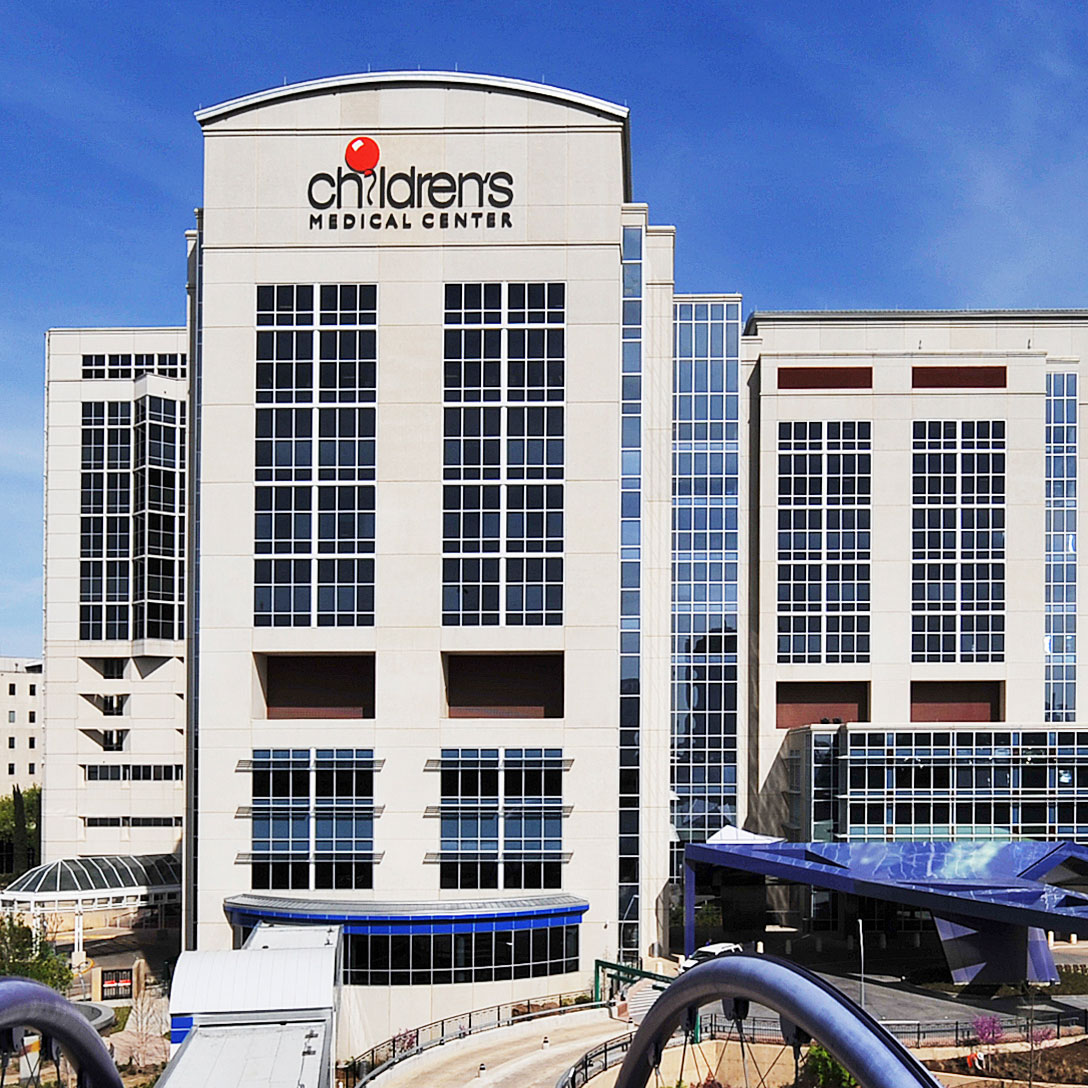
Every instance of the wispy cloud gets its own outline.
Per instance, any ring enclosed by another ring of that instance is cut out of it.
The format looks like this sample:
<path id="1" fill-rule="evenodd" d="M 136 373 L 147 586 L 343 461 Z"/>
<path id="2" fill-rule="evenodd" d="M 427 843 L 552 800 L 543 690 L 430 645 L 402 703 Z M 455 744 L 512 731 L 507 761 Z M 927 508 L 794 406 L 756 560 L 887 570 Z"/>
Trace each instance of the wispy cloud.
<path id="1" fill-rule="evenodd" d="M 135 180 L 151 192 L 185 203 L 193 196 L 172 167 L 180 134 L 187 131 L 194 145 L 199 141 L 193 117 L 171 107 L 156 107 L 154 94 L 133 95 L 121 89 L 116 73 L 85 63 L 86 43 L 57 33 L 57 25 L 32 6 L 5 13 L 7 40 L 39 43 L 37 50 L 6 49 L 0 79 L 0 106 L 24 121 L 35 117 L 39 126 L 56 134 L 59 143 L 43 148 L 42 169 L 51 163 L 67 172 L 77 186 L 80 174 L 90 162 L 98 161 Z M 154 53 L 164 62 L 170 38 L 164 35 L 155 45 Z"/>
<path id="2" fill-rule="evenodd" d="M 1088 17 L 1080 6 L 1012 0 L 987 5 L 927 4 L 875 9 L 845 4 L 829 19 L 827 9 L 790 6 L 774 15 L 754 8 L 744 21 L 778 63 L 788 65 L 838 140 L 856 141 L 848 152 L 866 167 L 874 190 L 872 206 L 862 199 L 852 210 L 834 189 L 825 194 L 828 207 L 848 231 L 852 217 L 883 212 L 883 221 L 868 236 L 868 245 L 895 245 L 895 256 L 916 286 L 894 282 L 894 290 L 926 295 L 929 305 L 1061 306 L 1082 303 L 1088 221 L 1081 211 L 1088 196 L 1088 174 L 1084 152 L 1088 138 L 1083 89 L 1088 79 Z M 865 254 L 863 239 L 856 261 L 886 260 L 889 254 Z M 894 261 L 883 273 L 892 279 Z"/>

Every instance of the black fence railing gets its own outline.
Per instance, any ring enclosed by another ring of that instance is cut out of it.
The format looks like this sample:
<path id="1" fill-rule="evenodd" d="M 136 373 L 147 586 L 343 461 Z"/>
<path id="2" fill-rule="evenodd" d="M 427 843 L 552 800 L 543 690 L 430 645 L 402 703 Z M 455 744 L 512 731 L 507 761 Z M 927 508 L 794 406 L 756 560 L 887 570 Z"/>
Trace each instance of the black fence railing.
<path id="1" fill-rule="evenodd" d="M 591 991 L 587 989 L 568 993 L 521 1000 L 475 1010 L 402 1031 L 348 1062 L 338 1070 L 338 1078 L 346 1088 L 358 1088 L 399 1062 L 437 1046 L 481 1032 L 541 1018 L 607 1006 L 606 1002 L 593 1002 Z"/>
<path id="2" fill-rule="evenodd" d="M 967 1046 L 1036 1040 L 1040 1042 L 1073 1034 L 1088 1034 L 1088 1008 L 1074 1013 L 1036 1012 L 1033 1017 L 981 1017 L 968 1021 L 883 1021 L 883 1026 L 908 1047 L 949 1046 Z M 582 1088 L 589 1080 L 622 1061 L 631 1044 L 633 1030 L 595 1046 L 575 1062 L 556 1082 L 556 1088 Z M 745 1043 L 786 1045 L 778 1018 L 749 1017 L 742 1022 Z M 720 1015 L 700 1016 L 699 1035 L 701 1040 L 730 1039 L 739 1040 L 735 1023 Z M 682 1043 L 683 1035 L 679 1033 L 673 1037 L 673 1044 Z"/>
<path id="3" fill-rule="evenodd" d="M 1037 1042 L 1072 1034 L 1088 1034 L 1088 1009 L 1071 1012 L 1036 1011 L 1033 1018 L 1028 1016 L 1008 1017 L 982 1016 L 967 1020 L 943 1021 L 881 1021 L 882 1026 L 908 1047 L 951 1046 L 1028 1041 L 1034 1036 Z M 780 1044 L 784 1042 L 779 1019 L 750 1017 L 743 1022 L 746 1042 Z M 704 1037 L 720 1038 L 737 1031 L 730 1021 L 719 1015 L 700 1018 Z"/>
<path id="4" fill-rule="evenodd" d="M 606 1041 L 586 1053 L 560 1077 L 556 1084 L 556 1088 L 581 1088 L 587 1081 L 622 1061 L 630 1047 L 634 1032 L 628 1033 Z"/>

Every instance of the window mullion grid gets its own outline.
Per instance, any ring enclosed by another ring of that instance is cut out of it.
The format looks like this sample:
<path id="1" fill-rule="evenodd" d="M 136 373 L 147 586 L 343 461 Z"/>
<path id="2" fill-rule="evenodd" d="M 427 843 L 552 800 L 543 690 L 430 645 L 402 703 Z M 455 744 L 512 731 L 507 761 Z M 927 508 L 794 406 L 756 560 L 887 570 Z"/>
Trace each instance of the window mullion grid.
<path id="1" fill-rule="evenodd" d="M 308 888 L 316 888 L 316 831 L 317 819 L 316 796 L 316 762 L 312 748 L 309 752 L 307 817 L 308 825 L 307 860 Z M 316 607 L 316 595 L 312 599 Z M 315 302 L 315 315 L 318 310 Z"/>
<path id="2" fill-rule="evenodd" d="M 545 336 L 544 386 L 545 392 L 542 404 L 543 418 L 543 459 L 544 463 L 543 478 L 545 501 L 544 548 L 542 559 L 543 602 L 544 623 L 547 624 L 548 605 L 547 596 L 549 581 L 547 572 L 550 560 L 558 560 L 563 573 L 561 586 L 565 586 L 567 525 L 566 458 L 568 421 L 566 393 L 567 339 L 567 308 L 566 287 L 564 286 L 563 320 L 560 326 L 563 334 L 563 356 L 564 376 L 561 400 L 556 404 L 562 415 L 562 475 L 555 483 L 559 485 L 562 496 L 561 510 L 563 529 L 558 553 L 548 551 L 547 508 L 547 489 L 553 482 L 548 474 L 548 448 L 549 436 L 547 420 L 549 411 L 553 403 L 549 398 L 548 367 L 550 356 L 547 346 L 547 332 L 555 325 L 549 320 L 546 325 Z M 566 604 L 564 595 L 563 612 Z"/>
<path id="3" fill-rule="evenodd" d="M 510 483 L 509 460 L 509 416 L 511 403 L 509 393 L 509 371 L 510 363 L 509 340 L 510 323 L 509 318 L 509 282 L 500 283 L 500 315 L 502 319 L 500 329 L 499 374 L 499 461 L 498 472 L 499 518 L 498 527 L 499 539 L 497 556 L 498 570 L 498 598 L 497 607 L 500 625 L 505 626 L 507 618 L 508 552 L 507 542 L 508 494 Z M 481 433 L 485 429 L 481 422 Z"/>
<path id="4" fill-rule="evenodd" d="M 621 227 L 620 274 L 621 311 L 626 309 L 627 303 L 638 304 L 638 320 L 622 326 L 633 333 L 629 339 L 621 332 L 621 408 L 620 425 L 621 489 L 620 548 L 621 582 L 624 562 L 636 562 L 639 568 L 638 587 L 631 590 L 637 608 L 632 616 L 623 615 L 624 592 L 621 587 L 620 630 L 621 685 L 619 695 L 620 757 L 618 771 L 618 808 L 616 828 L 620 870 L 617 904 L 617 959 L 640 963 L 641 864 L 640 859 L 641 825 L 641 593 L 642 581 L 641 517 L 624 518 L 622 505 L 625 493 L 633 493 L 641 504 L 643 475 L 641 430 L 642 416 L 641 381 L 643 374 L 644 306 L 643 271 L 644 233 L 642 227 Z M 622 395 L 623 377 L 639 378 L 639 399 L 625 400 Z M 638 473 L 626 473 L 622 462 L 625 452 L 638 456 Z M 625 544 L 623 534 L 626 524 L 632 524 L 638 536 L 638 546 Z M 622 675 L 625 661 L 630 663 L 634 683 L 630 692 Z M 624 828 L 624 817 L 633 812 L 637 821 L 634 832 Z M 626 635 L 633 635 L 638 649 L 624 646 Z M 634 421 L 630 436 L 625 433 L 628 420 Z M 634 488 L 625 488 L 625 480 L 633 480 Z M 623 849 L 631 842 L 635 849 Z M 628 345 L 632 359 L 628 363 Z"/>
<path id="5" fill-rule="evenodd" d="M 349 554 L 341 549 L 339 538 L 340 510 L 335 502 L 333 514 L 336 531 L 333 542 L 333 551 L 327 555 L 333 571 L 333 623 L 339 622 L 340 560 L 346 560 L 352 573 L 353 616 L 351 626 L 362 625 L 359 613 L 360 565 L 365 559 L 374 557 L 374 542 L 369 550 L 365 549 L 359 527 L 363 513 L 358 502 L 365 488 L 376 498 L 377 467 L 376 462 L 377 430 L 376 387 L 372 399 L 367 399 L 360 375 L 365 361 L 358 347 L 360 334 L 372 326 L 362 323 L 363 299 L 358 297 L 355 320 L 347 325 L 338 320 L 335 330 L 356 333 L 355 370 L 355 394 L 349 404 L 338 398 L 331 407 L 334 415 L 335 472 L 327 485 L 337 497 L 340 488 L 349 487 L 352 498 L 352 528 L 353 546 Z M 360 412 L 372 404 L 375 412 L 375 463 L 370 474 L 364 472 L 359 460 L 361 437 L 359 433 Z M 349 407 L 353 415 L 353 469 L 348 480 L 343 477 L 339 460 L 342 437 L 339 432 L 340 412 Z M 318 488 L 320 480 L 319 453 L 320 447 L 319 416 L 315 416 L 312 425 L 312 444 L 311 460 L 314 467 L 315 496 L 314 507 L 318 511 Z M 313 567 L 313 597 L 315 626 L 319 622 L 320 552 L 316 546 Z M 319 341 L 321 330 L 326 327 L 320 324 L 321 305 L 315 305 L 315 341 Z M 377 360 L 381 354 L 376 341 L 379 330 L 376 320 L 373 326 L 375 338 L 374 362 L 376 383 Z M 322 285 L 315 285 L 315 297 L 319 296 Z M 339 310 L 342 285 L 337 285 Z M 379 305 L 375 287 L 375 308 Z M 315 408 L 320 408 L 315 395 Z M 376 517 L 376 508 L 370 513 Z"/>
<path id="6" fill-rule="evenodd" d="M 149 474 L 146 455 L 143 475 L 143 487 L 139 488 L 140 474 L 136 471 L 134 451 L 136 446 L 135 425 L 135 413 L 133 408 L 133 429 L 130 433 L 129 443 L 130 449 L 129 464 L 126 472 L 129 496 L 127 519 L 127 528 L 129 544 L 128 555 L 124 561 L 127 571 L 128 594 L 125 606 L 128 613 L 127 631 L 130 638 L 134 638 L 137 633 L 134 629 L 135 607 L 134 559 L 136 555 L 135 517 L 138 510 L 142 511 L 144 516 L 145 536 L 143 543 L 144 571 L 143 598 L 144 602 L 143 635 L 147 634 L 146 630 L 149 593 L 148 577 L 149 573 L 147 532 L 149 525 L 149 508 L 146 491 Z"/>
<path id="7" fill-rule="evenodd" d="M 340 559 L 352 573 L 353 626 L 369 618 L 359 616 L 360 562 L 373 554 L 373 547 L 363 550 L 359 522 L 373 519 L 374 510 L 360 508 L 360 492 L 365 486 L 373 498 L 375 467 L 360 468 L 360 412 L 375 401 L 374 390 L 363 387 L 363 369 L 377 369 L 376 285 L 310 284 L 258 285 L 257 296 L 258 377 L 263 366 L 268 368 L 267 386 L 258 378 L 257 411 L 268 410 L 273 420 L 271 480 L 254 481 L 257 486 L 268 486 L 273 497 L 273 526 L 277 484 L 290 494 L 291 547 L 282 553 L 275 546 L 257 553 L 257 561 L 267 554 L 271 578 L 268 614 L 259 620 L 261 625 L 315 626 L 320 614 L 321 511 L 320 422 L 323 407 L 332 414 L 334 425 L 330 439 L 334 455 L 328 486 L 333 503 L 330 512 L 333 534 L 327 556 L 332 574 L 332 620 L 338 620 Z M 351 479 L 341 479 L 339 422 L 342 409 L 354 413 L 351 428 Z M 294 528 L 298 498 L 309 498 L 309 546 L 295 548 Z M 334 341 L 328 362 L 334 371 L 329 400 L 322 401 L 322 333 L 329 333 Z M 350 493 L 350 506 L 344 510 L 345 520 L 350 513 L 353 549 L 340 548 L 340 486 Z M 281 480 L 276 467 L 276 445 L 285 441 L 290 451 L 290 466 Z M 356 340 L 350 359 L 341 360 L 340 333 L 355 333 Z M 322 286 L 334 292 L 330 321 L 322 322 Z M 290 433 L 280 438 L 275 427 L 276 412 L 290 413 Z M 295 610 L 294 592 L 304 585 L 309 595 L 309 611 Z M 290 589 L 290 602 L 281 614 L 276 607 L 276 588 Z M 277 554 L 291 574 L 287 587 L 276 581 Z M 360 350 L 361 333 L 371 331 L 375 349 L 373 357 Z M 300 395 L 299 370 L 304 363 L 309 369 L 308 395 Z M 290 336 L 292 346 L 287 358 L 280 358 L 279 336 Z M 310 434 L 304 444 L 298 438 L 298 420 L 309 420 Z M 294 581 L 299 564 L 307 563 L 308 581 L 300 585 Z M 305 357 L 299 358 L 298 337 L 307 336 L 311 345 Z M 281 363 L 289 367 L 290 387 L 279 385 Z M 308 447 L 308 473 L 298 463 L 299 450 Z M 300 290 L 311 295 L 313 310 L 309 310 L 298 300 Z M 261 336 L 270 337 L 267 353 L 261 355 Z M 352 395 L 340 387 L 341 379 L 352 381 Z M 289 304 L 279 310 L 281 293 L 287 293 Z M 340 363 L 350 363 L 352 370 L 344 375 Z M 345 301 L 344 290 L 353 292 L 353 301 Z M 373 300 L 364 301 L 361 291 L 365 288 Z"/>
<path id="8" fill-rule="evenodd" d="M 1076 696 L 1076 583 L 1075 542 L 1077 427 L 1077 398 L 1076 373 L 1047 373 L 1046 459 L 1048 475 L 1046 493 L 1045 556 L 1048 576 L 1045 594 L 1047 648 L 1044 687 L 1044 712 L 1047 721 L 1068 722 L 1075 720 Z M 1060 638 L 1060 649 L 1055 653 L 1055 637 Z M 1071 553 L 1075 563 L 1068 563 Z"/>
<path id="9" fill-rule="evenodd" d="M 312 329 L 313 343 L 313 391 L 310 409 L 310 498 L 311 520 L 310 553 L 310 626 L 317 626 L 320 586 L 318 573 L 320 560 L 318 546 L 319 529 L 321 516 L 319 482 L 320 475 L 319 454 L 320 369 L 321 365 L 320 336 L 320 284 L 314 284 L 314 324 Z M 310 886 L 313 887 L 314 831 L 313 813 L 311 811 Z M 298 451 L 295 416 L 292 421 L 291 439 L 294 451 Z M 339 482 L 334 473 L 334 479 L 328 482 L 334 489 Z M 313 804 L 313 788 L 315 784 L 311 779 L 311 809 Z M 334 406 L 335 412 L 340 406 L 338 401 Z M 334 551 L 333 558 L 334 564 L 338 554 Z M 295 411 L 300 407 L 296 404 L 292 406 Z M 291 473 L 294 479 L 297 469 Z M 296 458 L 293 451 L 292 461 Z"/>
<path id="10" fill-rule="evenodd" d="M 561 586 L 564 590 L 561 615 L 565 615 L 566 603 L 565 591 L 567 523 L 566 458 L 568 426 L 568 419 L 566 394 L 568 329 L 567 316 L 569 301 L 566 295 L 566 286 L 564 286 L 564 302 L 562 327 L 563 337 L 563 376 L 562 397 L 558 404 L 562 417 L 562 453 L 561 476 L 558 482 L 561 487 L 563 528 L 560 551 L 552 557 L 559 560 L 562 575 Z M 545 360 L 545 390 L 544 481 L 546 486 L 550 478 L 548 474 L 548 446 L 547 409 L 551 404 L 547 397 L 548 386 L 547 379 L 548 352 L 546 347 Z M 547 572 L 549 553 L 545 550 L 544 565 L 544 601 L 545 623 L 547 623 L 548 606 L 547 601 L 548 579 Z M 548 539 L 545 535 L 545 546 Z"/>
<path id="11" fill-rule="evenodd" d="M 313 306 L 310 326 L 293 326 L 296 331 L 308 328 L 312 336 L 311 359 L 312 370 L 310 457 L 310 535 L 308 556 L 309 574 L 310 608 L 307 626 L 316 626 L 318 603 L 318 575 L 319 553 L 317 543 L 319 533 L 320 515 L 318 481 L 318 442 L 317 411 L 320 399 L 320 372 L 321 362 L 320 339 L 321 319 L 320 284 L 315 283 L 310 285 L 313 292 Z M 311 751 L 310 832 L 309 869 L 311 880 L 309 887 L 313 887 L 313 791 L 314 783 Z M 295 431 L 295 411 L 300 407 L 297 397 L 292 401 L 292 419 L 291 438 L 293 450 L 297 450 L 297 435 Z M 292 480 L 298 480 L 293 465 Z M 296 459 L 292 453 L 292 463 Z"/>
<path id="12" fill-rule="evenodd" d="M 819 611 L 821 629 L 819 643 L 820 651 L 818 656 L 820 664 L 827 661 L 830 620 L 830 612 L 828 586 L 828 549 L 830 502 L 829 488 L 830 478 L 830 447 L 829 436 L 830 424 L 825 420 L 823 432 L 820 479 L 821 490 L 820 501 L 820 539 L 819 562 L 820 577 L 818 583 L 821 595 Z"/>
<path id="13" fill-rule="evenodd" d="M 680 881 L 684 841 L 703 841 L 735 813 L 735 789 L 727 779 L 701 788 L 691 782 L 691 771 L 703 759 L 733 769 L 735 762 L 735 718 L 730 710 L 696 712 L 686 691 L 696 686 L 691 674 L 699 666 L 722 670 L 721 677 L 706 686 L 717 688 L 723 707 L 727 690 L 735 690 L 736 652 L 728 646 L 736 637 L 735 632 L 736 596 L 727 592 L 737 575 L 729 576 L 729 566 L 736 563 L 735 548 L 727 548 L 727 514 L 736 501 L 736 465 L 730 471 L 729 458 L 737 454 L 736 436 L 730 437 L 730 408 L 729 341 L 739 342 L 739 308 L 737 304 L 686 302 L 674 303 L 673 471 L 674 481 L 673 516 L 679 523 L 672 532 L 672 558 L 675 565 L 672 633 L 672 717 L 671 783 L 678 799 L 670 805 L 677 839 L 671 852 L 672 881 Z M 716 621 L 722 623 L 724 644 L 721 653 L 695 653 L 692 642 L 699 634 L 708 635 Z M 706 367 L 706 414 L 695 409 L 700 367 Z M 704 549 L 694 549 L 696 511 L 705 517 L 707 538 Z M 692 808 L 699 797 L 705 798 L 706 814 L 697 818 Z M 705 472 L 696 472 L 696 455 L 701 451 L 706 458 Z M 714 511 L 721 516 L 721 539 L 715 542 Z M 723 563 L 721 578 L 714 577 L 713 564 Z M 696 720 L 705 726 L 705 740 L 694 739 L 700 735 Z M 721 397 L 720 415 L 715 413 L 715 393 Z M 715 455 L 723 458 L 720 471 L 714 468 Z M 699 342 L 698 330 L 706 329 L 705 344 Z M 721 589 L 721 598 L 716 603 L 712 590 Z M 683 415 L 686 405 L 691 404 L 690 420 Z M 706 575 L 699 574 L 699 564 L 706 564 Z"/>
<path id="14" fill-rule="evenodd" d="M 965 456 L 962 421 L 956 421 L 956 497 L 954 530 L 955 538 L 954 586 L 955 594 L 955 660 L 959 662 L 964 660 L 964 616 L 963 580 L 964 562 L 963 535 L 965 529 L 965 510 L 964 491 L 965 477 L 964 460 Z"/>

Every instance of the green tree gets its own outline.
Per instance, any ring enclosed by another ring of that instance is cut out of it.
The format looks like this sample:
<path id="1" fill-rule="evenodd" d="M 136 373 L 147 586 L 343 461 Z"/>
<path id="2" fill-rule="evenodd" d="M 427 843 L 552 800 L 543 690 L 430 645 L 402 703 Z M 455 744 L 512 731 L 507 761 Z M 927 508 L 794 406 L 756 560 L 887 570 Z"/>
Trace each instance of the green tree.
<path id="1" fill-rule="evenodd" d="M 13 812 L 14 822 L 13 845 L 13 873 L 18 874 L 24 873 L 29 867 L 28 852 L 28 836 L 26 814 L 24 799 L 20 788 L 17 784 L 13 790 Z"/>
<path id="2" fill-rule="evenodd" d="M 836 1060 L 824 1047 L 818 1044 L 813 1044 L 809 1048 L 802 1066 L 800 1083 L 811 1088 L 858 1088 L 858 1083 Z"/>
<path id="3" fill-rule="evenodd" d="M 36 940 L 33 930 L 10 915 L 0 915 L 0 975 L 26 977 L 43 983 L 63 993 L 72 982 L 72 971 L 67 963 L 45 939 Z"/>
<path id="4" fill-rule="evenodd" d="M 41 788 L 36 786 L 26 790 L 23 794 L 28 841 L 28 868 L 38 864 L 42 861 L 41 846 Z"/>
<path id="5" fill-rule="evenodd" d="M 18 820 L 14 792 L 6 796 L 0 796 L 0 843 L 11 844 L 15 855 L 12 874 L 12 879 L 40 861 L 40 788 L 33 787 L 21 793 L 23 812 L 23 821 L 25 825 L 26 857 L 20 868 L 17 834 Z"/>

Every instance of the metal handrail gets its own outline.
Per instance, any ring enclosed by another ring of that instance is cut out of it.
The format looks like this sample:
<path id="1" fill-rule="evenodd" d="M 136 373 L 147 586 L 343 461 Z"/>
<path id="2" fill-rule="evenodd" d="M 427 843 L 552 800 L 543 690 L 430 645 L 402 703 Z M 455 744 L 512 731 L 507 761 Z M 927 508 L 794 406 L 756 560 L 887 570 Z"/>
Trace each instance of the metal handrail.
<path id="1" fill-rule="evenodd" d="M 588 1080 L 619 1062 L 626 1053 L 634 1037 L 633 1031 L 624 1035 L 608 1040 L 589 1051 L 563 1073 L 557 1081 L 555 1088 L 581 1088 Z"/>
<path id="2" fill-rule="evenodd" d="M 341 1066 L 346 1088 L 359 1088 L 400 1062 L 434 1047 L 482 1032 L 552 1016 L 607 1007 L 609 1002 L 593 1001 L 589 989 L 555 995 L 548 995 L 484 1007 L 400 1032 Z M 550 1006 L 533 1011 L 533 1004 Z M 576 997 L 586 999 L 575 1004 Z M 525 1012 L 514 1013 L 516 1008 Z"/>
<path id="3" fill-rule="evenodd" d="M 594 972 L 593 995 L 594 1001 L 601 1001 L 603 997 L 602 979 L 611 977 L 621 984 L 629 984 L 644 979 L 649 979 L 669 983 L 673 982 L 673 977 L 631 965 L 600 959 L 596 959 L 594 963 Z"/>

